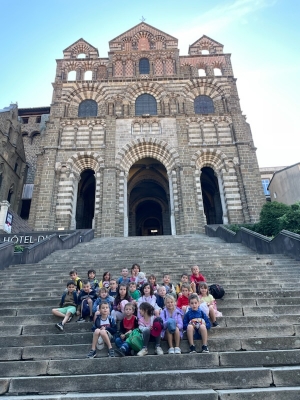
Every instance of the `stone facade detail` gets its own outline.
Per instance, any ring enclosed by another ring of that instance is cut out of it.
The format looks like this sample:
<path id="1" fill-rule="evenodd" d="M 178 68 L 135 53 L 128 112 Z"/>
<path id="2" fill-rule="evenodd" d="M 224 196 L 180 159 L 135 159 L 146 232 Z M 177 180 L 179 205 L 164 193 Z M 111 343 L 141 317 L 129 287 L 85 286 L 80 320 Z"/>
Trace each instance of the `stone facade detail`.
<path id="1" fill-rule="evenodd" d="M 62 58 L 57 61 L 52 105 L 45 132 L 38 139 L 33 135 L 29 136 L 37 155 L 34 163 L 36 171 L 32 204 L 29 221 L 38 230 L 63 228 L 68 229 L 93 227 L 97 236 L 119 236 L 157 234 L 181 234 L 202 232 L 206 223 L 240 223 L 257 221 L 264 200 L 257 161 L 250 128 L 241 112 L 237 90 L 229 54 L 223 53 L 223 45 L 206 36 L 200 38 L 190 46 L 188 55 L 180 57 L 177 39 L 143 22 L 109 42 L 110 51 L 107 58 L 100 58 L 96 48 L 82 39 L 65 49 Z"/>

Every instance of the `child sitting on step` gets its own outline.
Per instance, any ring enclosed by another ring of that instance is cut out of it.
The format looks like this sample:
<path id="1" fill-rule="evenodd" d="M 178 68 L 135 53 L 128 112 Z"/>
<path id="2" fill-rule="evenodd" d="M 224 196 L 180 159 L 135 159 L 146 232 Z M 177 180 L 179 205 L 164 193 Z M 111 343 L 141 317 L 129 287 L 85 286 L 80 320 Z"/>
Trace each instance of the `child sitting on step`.
<path id="1" fill-rule="evenodd" d="M 106 302 L 108 303 L 110 307 L 110 311 L 111 311 L 114 300 L 115 299 L 111 296 L 109 296 L 109 291 L 107 288 L 103 287 L 99 289 L 98 297 L 93 304 L 93 306 L 92 311 L 94 315 L 99 309 L 100 304 L 104 302 Z"/>
<path id="2" fill-rule="evenodd" d="M 138 274 L 140 271 L 140 266 L 136 263 L 132 265 L 131 270 L 131 275 L 130 280 L 131 282 L 135 282 Z"/>
<path id="3" fill-rule="evenodd" d="M 112 278 L 110 279 L 109 292 L 109 296 L 113 297 L 115 299 L 117 295 L 117 291 L 118 285 L 116 279 Z"/>
<path id="4" fill-rule="evenodd" d="M 70 279 L 72 280 L 76 287 L 77 292 L 79 292 L 82 288 L 82 281 L 79 277 L 76 269 L 74 269 L 69 272 Z"/>
<path id="5" fill-rule="evenodd" d="M 131 351 L 129 344 L 125 341 L 126 339 L 134 329 L 138 328 L 138 322 L 137 318 L 134 314 L 135 310 L 135 305 L 132 303 L 127 303 L 124 308 L 124 315 L 125 315 L 123 319 L 120 323 L 120 335 L 119 337 L 115 339 L 115 343 L 118 348 L 118 353 L 122 356 L 124 356 L 130 354 L 130 349 Z"/>
<path id="6" fill-rule="evenodd" d="M 80 316 L 77 321 L 78 322 L 85 322 L 85 318 L 89 316 L 89 319 L 91 323 L 93 320 L 93 311 L 92 313 L 93 306 L 93 302 L 97 299 L 97 295 L 95 290 L 91 289 L 90 282 L 86 280 L 87 281 L 83 281 L 83 287 L 78 296 L 78 308 L 77 315 L 81 315 Z"/>
<path id="7" fill-rule="evenodd" d="M 139 306 L 139 311 L 140 317 L 138 321 L 140 331 L 142 332 L 143 338 L 143 348 L 136 354 L 139 356 L 144 356 L 148 354 L 148 344 L 151 338 L 153 338 L 155 342 L 155 353 L 158 355 L 164 355 L 163 351 L 160 345 L 161 337 L 161 332 L 162 328 L 160 322 L 155 321 L 154 310 L 153 306 L 147 302 L 142 302 Z"/>
<path id="8" fill-rule="evenodd" d="M 156 297 L 153 293 L 153 289 L 151 285 L 149 283 L 145 283 L 141 288 L 141 296 L 138 300 L 138 319 L 140 316 L 139 312 L 140 304 L 146 302 L 150 304 L 154 309 L 155 316 L 157 316 L 158 317 L 160 313 L 160 309 L 158 305 L 156 303 Z"/>
<path id="9" fill-rule="evenodd" d="M 199 283 L 202 282 L 206 282 L 206 281 L 205 277 L 201 274 L 198 266 L 196 265 L 195 265 L 191 267 L 191 270 L 192 274 L 190 277 L 191 287 L 194 293 L 198 293 L 199 291 Z"/>
<path id="10" fill-rule="evenodd" d="M 186 312 L 189 305 L 189 297 L 191 293 L 190 292 L 190 285 L 185 283 L 184 282 L 181 286 L 181 294 L 182 295 L 178 296 L 177 305 L 177 307 L 183 311 L 184 314 Z"/>
<path id="11" fill-rule="evenodd" d="M 64 291 L 59 306 L 59 308 L 52 309 L 52 314 L 59 317 L 63 318 L 62 322 L 56 323 L 55 327 L 61 331 L 65 330 L 64 329 L 64 326 L 68 321 L 69 323 L 76 312 L 77 303 L 78 299 L 77 300 L 76 286 L 74 282 L 70 280 L 67 284 L 67 291 Z"/>
<path id="12" fill-rule="evenodd" d="M 110 310 L 109 309 L 109 303 L 101 303 L 99 310 L 99 314 L 96 318 L 92 329 L 94 330 L 92 344 L 90 352 L 87 354 L 87 358 L 92 358 L 96 357 L 96 348 L 101 336 L 101 342 L 105 344 L 108 348 L 108 357 L 115 357 L 111 342 L 113 338 L 113 336 L 117 331 L 117 326 L 114 318 L 109 315 Z"/>
<path id="13" fill-rule="evenodd" d="M 209 320 L 205 313 L 200 309 L 200 303 L 198 295 L 194 293 L 189 296 L 189 307 L 190 307 L 184 316 L 183 323 L 183 330 L 187 331 L 187 336 L 190 347 L 190 353 L 196 353 L 196 348 L 194 344 L 194 340 L 202 339 L 202 353 L 210 353 L 207 344 L 207 330 L 210 329 L 211 325 Z"/>
<path id="14" fill-rule="evenodd" d="M 128 285 L 130 281 L 130 277 L 128 275 L 128 270 L 127 268 L 123 268 L 121 272 L 121 277 L 117 279 L 117 283 L 119 284 L 122 283 Z"/>
<path id="15" fill-rule="evenodd" d="M 90 269 L 87 274 L 88 274 L 88 281 L 90 282 L 91 288 L 91 289 L 96 291 L 97 293 L 99 289 L 99 283 L 97 279 L 96 278 L 96 271 L 94 269 Z"/>
<path id="16" fill-rule="evenodd" d="M 107 272 L 104 272 L 102 280 L 99 283 L 99 288 L 100 288 L 104 287 L 109 288 L 110 284 L 111 275 L 110 272 L 106 271 Z"/>
<path id="17" fill-rule="evenodd" d="M 181 279 L 180 281 L 176 286 L 175 290 L 178 297 L 181 295 L 181 289 L 183 284 L 187 284 L 189 283 L 189 279 L 188 274 L 184 273 L 181 275 Z M 193 293 L 193 291 L 191 287 L 189 287 L 190 294 L 191 293 Z"/>
<path id="18" fill-rule="evenodd" d="M 157 290 L 157 286 L 156 277 L 154 274 L 151 274 L 148 279 L 148 281 L 153 288 L 154 294 L 155 294 Z"/>
<path id="19" fill-rule="evenodd" d="M 160 311 L 164 309 L 165 305 L 166 290 L 165 286 L 159 286 L 157 290 L 156 297 L 156 303 L 160 310 Z"/>
<path id="20" fill-rule="evenodd" d="M 132 301 L 132 299 L 129 294 L 128 291 L 128 286 L 121 283 L 118 287 L 118 292 L 113 304 L 113 309 L 111 313 L 112 317 L 117 321 L 121 321 L 124 317 L 124 308 L 125 304 Z"/>
<path id="21" fill-rule="evenodd" d="M 174 286 L 171 282 L 171 279 L 169 274 L 165 273 L 163 276 L 163 281 L 162 285 L 158 285 L 160 286 L 164 286 L 166 288 L 166 292 L 167 294 L 171 294 L 175 297 L 173 298 L 177 298 L 176 293 L 175 287 Z"/>
<path id="22" fill-rule="evenodd" d="M 183 319 L 182 321 L 183 314 L 182 310 L 176 307 L 176 303 L 174 298 L 171 294 L 167 294 L 165 298 L 165 308 L 161 312 L 160 316 L 163 321 L 163 328 L 161 336 L 167 340 L 169 347 L 168 354 L 181 354 L 180 341 L 183 335 Z M 173 347 L 173 338 L 175 343 L 175 347 Z"/>
<path id="23" fill-rule="evenodd" d="M 129 287 L 129 292 L 128 292 L 132 299 L 136 302 L 137 302 L 141 295 L 140 291 L 138 290 L 137 289 L 137 284 L 134 282 L 130 282 Z"/>
<path id="24" fill-rule="evenodd" d="M 219 326 L 218 322 L 216 321 L 216 317 L 218 316 L 222 316 L 222 313 L 217 310 L 216 300 L 214 298 L 208 291 L 208 287 L 207 283 L 203 282 L 202 281 L 199 285 L 200 294 L 199 292 L 199 294 L 200 304 L 204 302 L 206 303 L 208 307 L 208 311 L 207 315 L 210 319 L 212 323 L 212 327 L 216 327 Z"/>

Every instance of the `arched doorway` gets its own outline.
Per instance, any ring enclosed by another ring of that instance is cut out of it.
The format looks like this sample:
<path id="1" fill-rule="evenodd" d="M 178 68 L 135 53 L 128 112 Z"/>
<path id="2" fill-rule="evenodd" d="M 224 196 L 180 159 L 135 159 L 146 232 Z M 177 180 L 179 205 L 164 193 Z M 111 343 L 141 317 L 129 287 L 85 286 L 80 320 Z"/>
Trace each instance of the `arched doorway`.
<path id="1" fill-rule="evenodd" d="M 223 214 L 219 188 L 218 180 L 214 173 L 213 169 L 209 167 L 203 167 L 201 170 L 201 184 L 204 212 L 206 216 L 207 224 L 223 224 Z"/>
<path id="2" fill-rule="evenodd" d="M 77 203 L 76 210 L 76 229 L 88 229 L 92 228 L 94 215 L 95 201 L 95 181 L 94 170 L 86 169 L 81 173 L 80 178 L 78 185 Z"/>
<path id="3" fill-rule="evenodd" d="M 162 163 L 152 158 L 144 158 L 133 164 L 129 172 L 128 179 L 128 217 L 129 228 L 128 230 L 129 236 L 169 235 L 171 234 L 170 207 L 170 201 L 168 177 L 166 169 Z"/>

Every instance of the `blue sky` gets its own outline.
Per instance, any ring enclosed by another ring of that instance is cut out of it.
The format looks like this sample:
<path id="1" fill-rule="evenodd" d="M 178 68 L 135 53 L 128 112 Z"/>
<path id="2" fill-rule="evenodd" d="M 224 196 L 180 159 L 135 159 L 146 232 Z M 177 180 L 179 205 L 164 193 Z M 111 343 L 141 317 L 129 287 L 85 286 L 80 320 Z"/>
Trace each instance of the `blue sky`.
<path id="1" fill-rule="evenodd" d="M 18 102 L 19 107 L 50 106 L 56 65 L 55 59 L 62 58 L 62 51 L 81 37 L 99 49 L 100 57 L 107 57 L 108 41 L 140 22 L 142 16 L 146 17 L 146 22 L 178 38 L 181 56 L 187 54 L 188 46 L 204 34 L 224 44 L 224 52 L 232 54 L 232 64 L 237 83 L 242 109 L 251 127 L 260 167 L 290 165 L 300 161 L 299 148 L 300 143 L 298 117 L 299 110 L 300 74 L 300 2 L 296 0 L 196 0 L 189 0 L 186 7 L 182 9 L 183 1 L 171 0 L 139 2 L 131 0 L 121 1 L 88 0 L 84 2 L 76 0 L 16 0 L 12 3 L 5 0 L 0 0 L 1 33 L 0 94 L 0 108 L 7 106 L 12 102 Z"/>

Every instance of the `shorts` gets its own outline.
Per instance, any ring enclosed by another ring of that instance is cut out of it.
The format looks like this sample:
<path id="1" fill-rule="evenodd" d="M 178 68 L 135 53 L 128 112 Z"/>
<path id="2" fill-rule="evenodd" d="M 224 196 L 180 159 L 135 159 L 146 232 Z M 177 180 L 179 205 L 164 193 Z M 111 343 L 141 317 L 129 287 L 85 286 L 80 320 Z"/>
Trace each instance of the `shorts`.
<path id="1" fill-rule="evenodd" d="M 67 307 L 59 308 L 58 307 L 58 311 L 65 315 L 69 312 L 74 315 L 76 312 L 76 307 L 74 306 L 65 306 Z"/>

